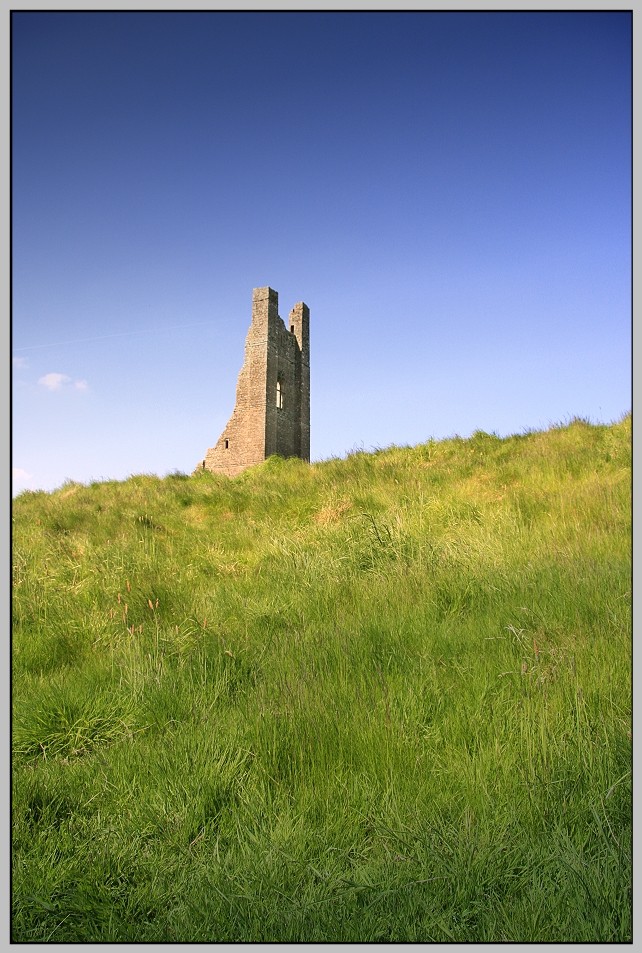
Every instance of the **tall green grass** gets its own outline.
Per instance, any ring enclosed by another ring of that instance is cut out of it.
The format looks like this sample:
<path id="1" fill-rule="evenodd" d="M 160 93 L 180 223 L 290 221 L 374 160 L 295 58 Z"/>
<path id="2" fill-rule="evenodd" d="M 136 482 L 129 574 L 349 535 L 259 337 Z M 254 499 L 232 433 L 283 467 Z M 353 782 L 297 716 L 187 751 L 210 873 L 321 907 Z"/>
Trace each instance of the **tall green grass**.
<path id="1" fill-rule="evenodd" d="M 230 481 L 212 474 L 134 477 L 123 483 L 67 484 L 54 493 L 23 493 L 13 507 L 13 938 L 37 942 L 166 941 L 532 941 L 619 942 L 631 939 L 631 419 L 608 426 L 575 420 L 563 426 L 503 439 L 487 433 L 314 463 L 274 458 Z"/>

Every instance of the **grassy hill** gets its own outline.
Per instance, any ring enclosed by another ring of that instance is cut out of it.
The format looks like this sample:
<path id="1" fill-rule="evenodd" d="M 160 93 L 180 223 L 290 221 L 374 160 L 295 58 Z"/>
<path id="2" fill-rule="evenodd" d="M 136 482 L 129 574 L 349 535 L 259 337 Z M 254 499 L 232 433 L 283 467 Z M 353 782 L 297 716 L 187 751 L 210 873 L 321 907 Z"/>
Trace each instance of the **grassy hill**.
<path id="1" fill-rule="evenodd" d="M 631 938 L 631 419 L 600 427 L 582 421 L 504 439 L 484 433 L 313 464 L 274 458 L 230 481 L 210 474 L 141 477 L 18 496 L 13 505 L 13 938 L 20 941 L 624 941 Z"/>

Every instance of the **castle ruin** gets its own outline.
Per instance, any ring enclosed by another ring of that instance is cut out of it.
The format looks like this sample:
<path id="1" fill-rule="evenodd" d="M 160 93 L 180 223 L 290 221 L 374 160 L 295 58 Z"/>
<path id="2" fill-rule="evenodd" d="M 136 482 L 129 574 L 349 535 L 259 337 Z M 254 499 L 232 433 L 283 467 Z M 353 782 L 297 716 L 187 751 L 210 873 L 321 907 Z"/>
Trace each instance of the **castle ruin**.
<path id="1" fill-rule="evenodd" d="M 308 462 L 310 457 L 310 383 L 309 308 L 301 301 L 290 311 L 288 328 L 278 314 L 278 293 L 269 287 L 253 289 L 251 324 L 246 338 L 244 362 L 238 377 L 235 409 L 216 445 L 208 450 L 201 467 L 213 472 L 233 476 L 275 454 L 285 457 L 297 456 Z"/>

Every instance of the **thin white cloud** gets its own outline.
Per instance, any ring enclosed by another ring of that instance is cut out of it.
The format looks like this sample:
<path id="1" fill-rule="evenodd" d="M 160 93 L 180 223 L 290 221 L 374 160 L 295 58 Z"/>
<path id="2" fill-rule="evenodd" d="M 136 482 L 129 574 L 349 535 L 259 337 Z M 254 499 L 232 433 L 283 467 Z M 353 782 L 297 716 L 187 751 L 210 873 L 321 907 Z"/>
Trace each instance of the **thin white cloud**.
<path id="1" fill-rule="evenodd" d="M 68 383 L 72 380 L 70 377 L 64 374 L 53 372 L 51 372 L 38 379 L 38 383 L 51 391 L 56 391 L 61 389 L 63 385 Z"/>
<path id="2" fill-rule="evenodd" d="M 39 378 L 38 383 L 42 386 L 51 391 L 59 391 L 65 388 L 71 387 L 76 390 L 83 392 L 88 390 L 88 381 L 81 379 L 74 381 L 68 375 L 56 372 L 51 372 Z"/>
<path id="3" fill-rule="evenodd" d="M 12 467 L 12 474 L 13 480 L 15 484 L 24 484 L 29 483 L 33 479 L 33 475 L 29 473 L 22 468 L 18 467 Z"/>
<path id="4" fill-rule="evenodd" d="M 29 366 L 27 358 L 18 356 L 14 356 L 12 359 L 13 369 L 18 370 L 24 369 Z"/>

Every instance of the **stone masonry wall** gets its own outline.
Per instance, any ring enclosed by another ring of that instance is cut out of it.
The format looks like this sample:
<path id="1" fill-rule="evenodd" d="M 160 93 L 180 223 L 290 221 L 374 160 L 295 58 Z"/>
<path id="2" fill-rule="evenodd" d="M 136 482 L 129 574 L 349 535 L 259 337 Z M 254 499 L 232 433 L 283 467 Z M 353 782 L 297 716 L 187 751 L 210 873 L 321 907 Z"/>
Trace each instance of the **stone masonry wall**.
<path id="1" fill-rule="evenodd" d="M 215 446 L 207 451 L 201 468 L 232 476 L 274 454 L 286 457 L 297 456 L 309 462 L 310 450 L 310 387 L 309 308 L 301 301 L 291 310 L 287 328 L 278 314 L 278 293 L 268 287 L 254 289 L 252 303 L 252 321 L 246 338 L 244 362 L 238 378 L 235 409 Z"/>

